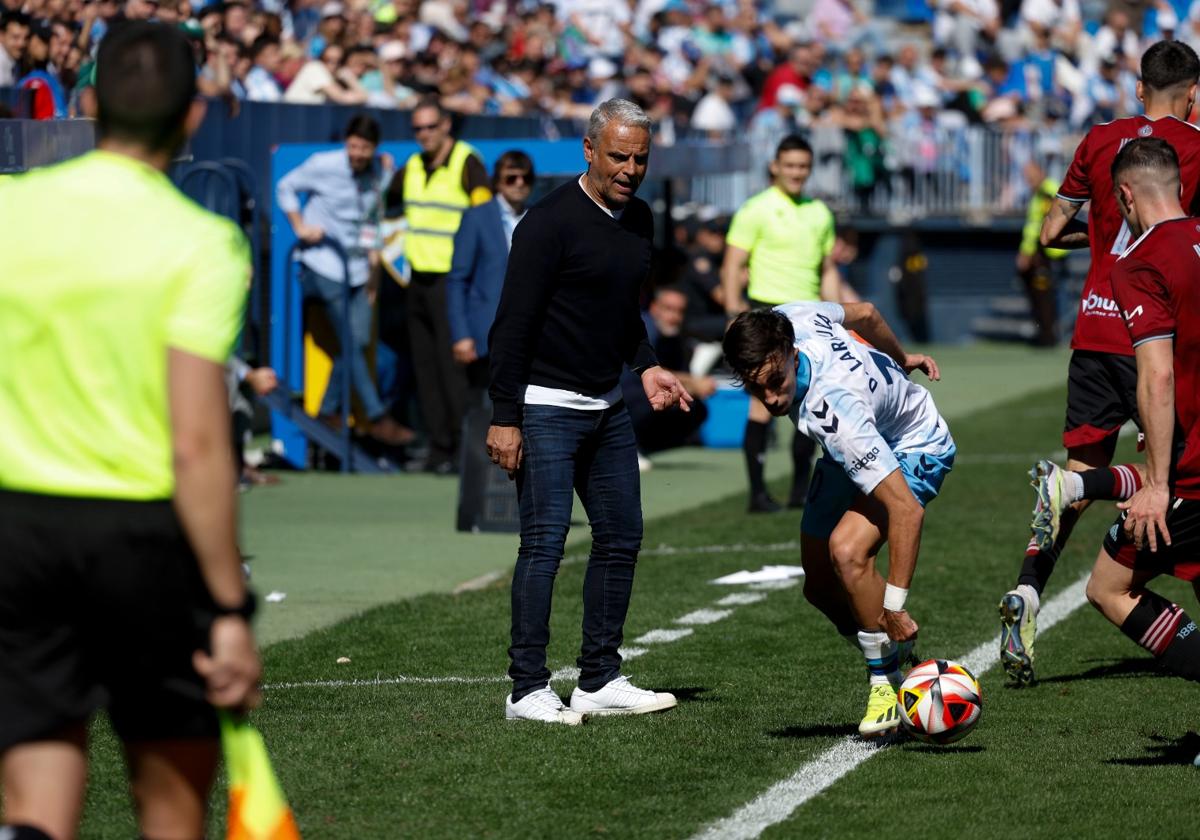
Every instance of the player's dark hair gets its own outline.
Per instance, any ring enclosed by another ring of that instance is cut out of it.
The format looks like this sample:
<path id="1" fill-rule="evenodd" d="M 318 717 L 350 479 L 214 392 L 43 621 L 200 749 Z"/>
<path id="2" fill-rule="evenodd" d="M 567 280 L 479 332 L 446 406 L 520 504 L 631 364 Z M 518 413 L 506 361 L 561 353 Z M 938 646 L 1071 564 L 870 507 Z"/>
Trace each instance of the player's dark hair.
<path id="1" fill-rule="evenodd" d="M 346 127 L 344 134 L 346 139 L 357 137 L 375 145 L 379 144 L 381 137 L 381 127 L 377 120 L 365 114 L 357 114 L 351 118 Z"/>
<path id="2" fill-rule="evenodd" d="M 175 152 L 186 141 L 184 121 L 196 93 L 195 55 L 185 35 L 176 27 L 148 21 L 127 21 L 114 26 L 101 43 L 97 58 L 96 85 L 98 130 L 101 136 L 134 142 L 151 151 Z"/>
<path id="3" fill-rule="evenodd" d="M 494 185 L 498 185 L 499 174 L 502 170 L 508 168 L 527 173 L 532 180 L 535 176 L 533 160 L 523 150 L 507 150 L 496 159 L 493 171 L 493 179 Z"/>
<path id="4" fill-rule="evenodd" d="M 1178 156 L 1171 144 L 1164 139 L 1152 137 L 1135 139 L 1124 145 L 1115 157 L 1111 167 L 1111 176 L 1113 184 L 1119 184 L 1121 179 L 1132 170 L 1137 169 L 1147 170 L 1158 174 L 1165 179 L 1173 179 L 1177 182 L 1180 177 Z"/>
<path id="5" fill-rule="evenodd" d="M 762 309 L 739 314 L 727 328 L 722 344 L 725 358 L 737 381 L 745 382 L 747 377 L 777 354 L 785 354 L 794 346 L 795 334 L 792 324 L 788 317 L 772 309 Z"/>
<path id="6" fill-rule="evenodd" d="M 1176 40 L 1168 41 L 1164 40 L 1156 43 L 1149 48 L 1141 59 L 1141 80 L 1144 85 L 1156 91 L 1164 91 L 1172 88 L 1189 86 L 1197 83 L 1200 78 L 1200 59 L 1191 46 Z"/>
<path id="7" fill-rule="evenodd" d="M 779 160 L 784 153 L 792 151 L 802 151 L 806 152 L 811 156 L 814 154 L 811 146 L 805 138 L 795 134 L 791 134 L 783 138 L 780 142 L 775 153 L 775 160 Z"/>

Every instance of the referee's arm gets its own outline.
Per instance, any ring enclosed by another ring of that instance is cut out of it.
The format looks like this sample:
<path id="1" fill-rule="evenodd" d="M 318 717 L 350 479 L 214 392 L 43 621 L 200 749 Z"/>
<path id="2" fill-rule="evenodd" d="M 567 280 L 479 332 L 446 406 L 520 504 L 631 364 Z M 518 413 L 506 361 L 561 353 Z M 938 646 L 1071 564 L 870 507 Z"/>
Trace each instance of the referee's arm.
<path id="1" fill-rule="evenodd" d="M 819 295 L 822 301 L 832 302 L 836 303 L 841 301 L 841 292 L 842 280 L 836 264 L 831 254 L 827 254 L 823 260 Z"/>
<path id="2" fill-rule="evenodd" d="M 747 310 L 748 305 L 742 296 L 747 284 L 747 272 L 750 256 L 749 251 L 727 243 L 721 270 L 721 287 L 723 298 L 722 303 L 727 314 L 731 316 Z"/>

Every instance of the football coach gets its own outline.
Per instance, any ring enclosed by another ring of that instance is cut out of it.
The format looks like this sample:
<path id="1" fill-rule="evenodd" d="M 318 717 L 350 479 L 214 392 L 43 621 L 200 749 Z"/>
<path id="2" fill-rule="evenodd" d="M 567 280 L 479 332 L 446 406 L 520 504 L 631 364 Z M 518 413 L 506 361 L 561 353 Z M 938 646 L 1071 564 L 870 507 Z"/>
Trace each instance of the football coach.
<path id="1" fill-rule="evenodd" d="M 512 585 L 511 694 L 506 703 L 506 717 L 577 725 L 586 714 L 635 714 L 673 708 L 673 695 L 638 689 L 620 674 L 620 647 L 643 530 L 635 437 L 618 382 L 624 364 L 639 375 L 653 409 L 688 408 L 692 399 L 675 376 L 658 365 L 639 312 L 639 293 L 650 269 L 653 228 L 651 210 L 635 194 L 647 172 L 652 126 L 644 111 L 630 102 L 616 98 L 600 104 L 591 115 L 583 146 L 588 171 L 558 188 L 532 207 L 515 230 L 505 281 L 491 335 L 490 393 L 494 408 L 486 445 L 490 459 L 517 480 L 522 535 Z M 579 495 L 591 523 L 593 542 L 585 577 L 580 676 L 568 708 L 550 687 L 546 656 L 553 583 L 562 558 L 575 492 Z"/>

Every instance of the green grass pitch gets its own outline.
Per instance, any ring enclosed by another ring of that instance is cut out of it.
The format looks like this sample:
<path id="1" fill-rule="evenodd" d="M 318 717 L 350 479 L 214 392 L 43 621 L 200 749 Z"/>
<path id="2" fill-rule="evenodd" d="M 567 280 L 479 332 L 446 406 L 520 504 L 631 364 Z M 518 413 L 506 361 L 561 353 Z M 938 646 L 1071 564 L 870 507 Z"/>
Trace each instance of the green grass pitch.
<path id="1" fill-rule="evenodd" d="M 684 547 L 783 543 L 798 539 L 798 514 L 748 518 L 738 496 L 647 524 L 645 547 L 677 546 L 677 553 L 651 553 L 640 561 L 625 643 L 648 649 L 625 668 L 638 685 L 677 692 L 681 705 L 666 714 L 597 720 L 577 729 L 503 720 L 509 597 L 505 583 L 459 596 L 425 596 L 378 609 L 265 651 L 266 684 L 454 676 L 466 682 L 269 688 L 256 717 L 306 838 L 617 837 L 686 838 L 729 814 L 855 730 L 866 696 L 863 662 L 794 588 L 775 591 L 672 643 L 637 645 L 636 638 L 686 615 L 744 588 L 714 586 L 709 580 L 739 569 L 799 561 L 797 551 L 688 552 Z M 917 832 L 974 837 L 1115 837 L 1194 838 L 1200 835 L 1200 772 L 1182 757 L 1200 723 L 1197 686 L 1158 673 L 1149 657 L 1085 605 L 1037 641 L 1039 683 L 1030 689 L 1010 689 L 997 666 L 981 674 L 985 708 L 979 727 L 960 744 L 942 748 L 909 743 L 886 748 L 766 832 L 767 837 L 868 838 Z M 960 459 L 929 513 L 909 608 L 921 626 L 919 649 L 923 656 L 958 657 L 999 632 L 995 605 L 1014 580 L 1028 533 L 1027 454 L 1057 449 L 1064 394 L 1057 388 L 952 423 Z M 135 835 L 118 750 L 106 724 L 94 726 L 93 770 L 83 837 L 126 838 Z M 564 565 L 557 580 L 550 668 L 572 666 L 579 640 L 583 562 Z M 1085 516 L 1046 596 L 1078 580 L 1090 566 L 1113 511 L 1105 504 Z M 1199 614 L 1190 587 L 1164 579 L 1155 588 Z M 220 825 L 223 791 L 217 790 L 214 825 Z M 554 685 L 565 696 L 574 685 L 568 679 Z"/>

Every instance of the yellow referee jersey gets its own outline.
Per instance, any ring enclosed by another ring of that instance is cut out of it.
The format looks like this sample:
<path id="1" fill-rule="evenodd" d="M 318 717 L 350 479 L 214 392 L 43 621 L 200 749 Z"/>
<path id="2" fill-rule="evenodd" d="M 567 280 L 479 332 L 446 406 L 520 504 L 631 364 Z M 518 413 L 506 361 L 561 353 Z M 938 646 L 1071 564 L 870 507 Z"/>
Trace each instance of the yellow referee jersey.
<path id="1" fill-rule="evenodd" d="M 728 244 L 749 252 L 749 280 L 747 293 L 750 299 L 770 304 L 819 300 L 823 262 L 834 246 L 834 216 L 822 201 L 806 197 L 794 200 L 775 185 L 747 200 L 734 216 L 726 238 Z"/>
<path id="2" fill-rule="evenodd" d="M 171 347 L 224 364 L 240 331 L 250 274 L 249 245 L 235 224 L 209 213 L 181 194 L 162 172 L 122 155 L 98 151 L 5 181 L 0 187 L 0 440 L 0 489 L 56 495 L 141 500 L 170 498 L 174 488 L 167 390 L 167 349 Z"/>

